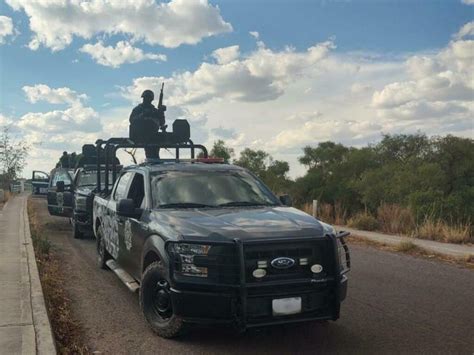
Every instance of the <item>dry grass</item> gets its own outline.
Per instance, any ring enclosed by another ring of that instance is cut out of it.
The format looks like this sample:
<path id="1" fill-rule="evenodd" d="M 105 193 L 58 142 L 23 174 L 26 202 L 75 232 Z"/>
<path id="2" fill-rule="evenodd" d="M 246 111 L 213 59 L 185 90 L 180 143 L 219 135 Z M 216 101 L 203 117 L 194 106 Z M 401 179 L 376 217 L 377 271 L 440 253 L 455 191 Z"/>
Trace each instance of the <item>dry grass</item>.
<path id="1" fill-rule="evenodd" d="M 449 224 L 441 220 L 436 220 L 429 216 L 422 222 L 417 225 L 415 217 L 411 209 L 395 204 L 382 204 L 377 210 L 377 218 L 368 213 L 359 213 L 348 219 L 347 212 L 339 202 L 334 205 L 322 203 L 318 207 L 317 218 L 329 224 L 343 225 L 347 224 L 350 227 L 362 230 L 374 231 L 377 230 L 391 234 L 398 234 L 416 238 L 432 240 L 442 242 L 461 244 L 464 243 L 474 243 L 473 226 L 469 223 Z M 302 209 L 307 213 L 312 214 L 312 203 L 306 203 Z"/>
<path id="2" fill-rule="evenodd" d="M 416 245 L 410 241 L 403 241 L 396 245 L 389 245 L 385 243 L 372 240 L 364 237 L 351 235 L 345 239 L 351 244 L 360 245 L 364 245 L 391 252 L 400 252 L 414 256 L 432 260 L 434 259 L 446 263 L 474 270 L 474 255 L 466 255 L 465 257 L 459 258 L 449 256 L 429 251 Z"/>
<path id="3" fill-rule="evenodd" d="M 58 351 L 61 354 L 87 354 L 89 352 L 83 341 L 83 333 L 79 324 L 74 321 L 70 305 L 70 300 L 62 286 L 66 275 L 63 274 L 60 261 L 55 255 L 52 247 L 44 232 L 44 227 L 31 203 L 28 203 L 28 213 L 30 222 L 30 226 L 34 249 L 44 295 Z"/>
<path id="4" fill-rule="evenodd" d="M 408 234 L 412 232 L 415 228 L 416 224 L 415 219 L 412 212 L 409 208 L 405 208 L 395 204 L 382 204 L 377 210 L 377 219 L 379 223 L 379 227 L 383 232 L 395 234 Z"/>
<path id="5" fill-rule="evenodd" d="M 353 217 L 348 220 L 348 226 L 354 228 L 362 230 L 371 231 L 377 230 L 379 226 L 377 219 L 369 214 L 365 213 L 359 213 Z"/>
<path id="6" fill-rule="evenodd" d="M 402 241 L 397 245 L 395 246 L 395 250 L 397 251 L 404 252 L 413 251 L 417 249 L 419 247 L 411 241 Z"/>
<path id="7" fill-rule="evenodd" d="M 333 207 L 331 204 L 323 203 L 319 206 L 318 215 L 319 218 L 327 223 L 334 223 Z"/>
<path id="8" fill-rule="evenodd" d="M 336 202 L 336 203 L 334 206 L 334 223 L 337 225 L 343 225 L 346 223 L 347 219 L 347 211 L 342 205 L 340 202 Z"/>
<path id="9" fill-rule="evenodd" d="M 317 216 L 318 219 L 324 222 L 331 224 L 335 223 L 334 213 L 334 209 L 332 205 L 327 203 L 323 203 L 318 205 Z M 313 207 L 312 203 L 307 203 L 303 205 L 301 209 L 305 212 L 311 215 L 313 214 Z"/>
<path id="10" fill-rule="evenodd" d="M 424 222 L 419 225 L 412 234 L 413 237 L 424 239 L 453 243 L 467 243 L 474 242 L 471 230 L 471 226 L 467 223 L 463 224 L 461 223 L 452 225 L 448 225 L 446 222 L 439 220 L 425 219 Z"/>

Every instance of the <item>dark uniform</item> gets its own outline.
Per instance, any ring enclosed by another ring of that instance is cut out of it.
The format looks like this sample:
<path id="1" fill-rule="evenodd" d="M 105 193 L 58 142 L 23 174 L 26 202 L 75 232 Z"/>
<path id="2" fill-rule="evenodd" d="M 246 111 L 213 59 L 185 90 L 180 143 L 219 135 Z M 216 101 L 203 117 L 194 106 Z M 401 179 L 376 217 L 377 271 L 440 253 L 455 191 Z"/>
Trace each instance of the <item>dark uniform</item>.
<path id="1" fill-rule="evenodd" d="M 76 168 L 77 160 L 77 156 L 75 152 L 74 152 L 70 154 L 69 159 L 69 168 Z"/>
<path id="2" fill-rule="evenodd" d="M 60 164 L 62 168 L 69 168 L 69 156 L 67 152 L 65 151 L 64 150 L 63 154 L 60 159 Z"/>
<path id="3" fill-rule="evenodd" d="M 164 112 L 156 108 L 152 103 L 154 96 L 153 92 L 150 90 L 146 90 L 142 93 L 143 103 L 140 104 L 133 109 L 129 119 L 130 123 L 130 139 L 137 143 L 149 143 L 156 142 L 157 134 L 160 128 L 165 127 L 165 119 Z M 145 148 L 145 153 L 147 158 L 158 158 L 158 150 L 154 148 Z"/>

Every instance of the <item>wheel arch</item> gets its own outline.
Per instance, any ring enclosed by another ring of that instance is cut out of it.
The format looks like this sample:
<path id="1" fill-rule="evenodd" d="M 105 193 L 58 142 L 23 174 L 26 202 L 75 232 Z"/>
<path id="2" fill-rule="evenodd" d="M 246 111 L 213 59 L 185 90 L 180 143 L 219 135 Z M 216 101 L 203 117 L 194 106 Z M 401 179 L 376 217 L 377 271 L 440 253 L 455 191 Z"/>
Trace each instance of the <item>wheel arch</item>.
<path id="1" fill-rule="evenodd" d="M 166 272 L 168 277 L 168 270 L 169 260 L 168 255 L 165 248 L 165 242 L 161 236 L 157 235 L 152 235 L 148 237 L 144 245 L 142 255 L 142 259 L 141 268 L 142 274 L 148 266 L 152 263 L 156 261 L 161 261 L 165 267 Z"/>

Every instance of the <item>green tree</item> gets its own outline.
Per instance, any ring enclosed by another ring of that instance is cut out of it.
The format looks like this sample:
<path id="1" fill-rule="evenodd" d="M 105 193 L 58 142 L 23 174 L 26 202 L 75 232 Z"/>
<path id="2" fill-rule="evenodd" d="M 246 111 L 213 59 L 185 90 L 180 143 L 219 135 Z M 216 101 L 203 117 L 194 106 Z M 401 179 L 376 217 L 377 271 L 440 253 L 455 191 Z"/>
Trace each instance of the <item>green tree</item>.
<path id="1" fill-rule="evenodd" d="M 377 144 L 374 148 L 381 162 L 385 163 L 389 162 L 391 163 L 395 162 L 404 163 L 411 159 L 426 159 L 431 153 L 432 144 L 429 138 L 424 134 L 418 133 L 409 135 L 402 134 L 394 135 L 384 134 L 381 142 Z"/>
<path id="2" fill-rule="evenodd" d="M 333 167 L 337 164 L 342 162 L 345 155 L 349 149 L 341 144 L 337 144 L 333 142 L 328 141 L 317 144 L 319 145 L 315 148 L 309 146 L 303 147 L 303 156 L 299 158 L 299 162 L 304 165 L 308 167 L 309 169 L 318 168 L 324 171 Z"/>
<path id="3" fill-rule="evenodd" d="M 291 181 L 288 177 L 289 165 L 286 161 L 275 160 L 266 152 L 262 150 L 253 150 L 246 147 L 241 153 L 238 159 L 233 163 L 249 170 L 265 182 L 273 192 L 278 193 L 286 192 L 290 189 Z"/>
<path id="4" fill-rule="evenodd" d="M 223 158 L 225 163 L 229 163 L 231 159 L 234 155 L 234 149 L 226 146 L 224 141 L 222 140 L 218 140 L 214 142 L 213 147 L 210 152 L 210 156 L 212 157 Z"/>
<path id="5" fill-rule="evenodd" d="M 12 135 L 8 126 L 1 127 L 0 138 L 0 169 L 1 183 L 4 188 L 8 188 L 9 184 L 16 179 L 19 178 L 25 166 L 29 147 L 25 141 L 21 140 L 16 140 Z"/>
<path id="6" fill-rule="evenodd" d="M 251 171 L 260 178 L 263 179 L 265 175 L 266 170 L 271 158 L 270 158 L 269 154 L 260 149 L 256 151 L 249 148 L 245 148 L 240 154 L 239 159 L 234 160 L 234 164 L 245 168 Z"/>

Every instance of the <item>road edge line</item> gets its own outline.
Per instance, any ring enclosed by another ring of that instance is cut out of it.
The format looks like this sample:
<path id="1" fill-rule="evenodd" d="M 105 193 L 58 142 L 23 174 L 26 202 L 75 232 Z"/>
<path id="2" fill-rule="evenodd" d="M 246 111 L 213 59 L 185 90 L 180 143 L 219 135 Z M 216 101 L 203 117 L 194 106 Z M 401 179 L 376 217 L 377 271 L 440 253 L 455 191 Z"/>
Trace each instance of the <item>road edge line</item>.
<path id="1" fill-rule="evenodd" d="M 30 279 L 30 296 L 32 312 L 33 323 L 36 341 L 36 354 L 57 354 L 55 342 L 53 335 L 52 329 L 48 315 L 47 310 L 36 261 L 30 229 L 28 213 L 27 212 L 27 202 L 28 196 L 26 196 L 23 203 L 24 239 L 24 243 L 27 254 L 28 267 Z"/>

